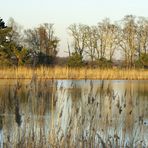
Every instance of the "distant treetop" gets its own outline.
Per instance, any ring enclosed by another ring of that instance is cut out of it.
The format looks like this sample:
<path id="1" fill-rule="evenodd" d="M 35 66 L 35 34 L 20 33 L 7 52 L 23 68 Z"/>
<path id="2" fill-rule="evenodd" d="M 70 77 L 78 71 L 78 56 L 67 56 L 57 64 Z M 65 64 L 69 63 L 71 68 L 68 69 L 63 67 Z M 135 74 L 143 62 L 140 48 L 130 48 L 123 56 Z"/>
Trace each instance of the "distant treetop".
<path id="1" fill-rule="evenodd" d="M 0 29 L 5 28 L 6 28 L 5 23 L 3 20 L 3 19 L 0 18 Z"/>

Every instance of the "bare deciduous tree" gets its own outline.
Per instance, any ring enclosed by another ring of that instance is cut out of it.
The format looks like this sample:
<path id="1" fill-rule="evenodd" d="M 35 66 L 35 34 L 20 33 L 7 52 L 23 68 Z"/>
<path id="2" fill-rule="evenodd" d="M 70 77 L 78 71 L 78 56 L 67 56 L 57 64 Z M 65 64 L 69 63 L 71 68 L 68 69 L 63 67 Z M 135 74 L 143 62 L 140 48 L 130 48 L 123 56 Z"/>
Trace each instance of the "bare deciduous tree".
<path id="1" fill-rule="evenodd" d="M 86 47 L 87 33 L 86 34 L 87 27 L 86 25 L 78 24 L 80 25 L 73 24 L 69 26 L 68 29 L 70 32 L 71 37 L 72 35 L 74 49 L 76 53 L 77 52 L 80 56 L 83 56 L 84 51 Z"/>
<path id="2" fill-rule="evenodd" d="M 86 31 L 86 35 L 87 33 L 86 38 L 86 47 L 85 51 L 88 56 L 90 57 L 91 61 L 95 61 L 93 60 L 97 58 L 96 55 L 97 48 L 98 34 L 97 35 L 98 31 L 97 33 L 97 27 L 95 26 L 90 26 L 92 27 L 87 26 Z"/>
<path id="3" fill-rule="evenodd" d="M 146 54 L 147 53 L 148 41 L 148 19 L 144 18 L 145 17 L 140 17 L 137 24 L 138 26 L 137 30 L 138 28 L 138 49 L 139 59 L 141 55 L 141 53 L 145 53 Z"/>
<path id="4" fill-rule="evenodd" d="M 125 16 L 123 22 L 123 27 L 121 33 L 121 39 L 120 46 L 122 49 L 124 53 L 124 57 L 125 59 L 126 65 L 131 67 L 132 65 L 133 67 L 134 61 L 134 57 L 136 53 L 137 49 L 137 25 L 135 21 L 135 17 L 131 15 L 127 15 L 129 16 Z"/>
<path id="5" fill-rule="evenodd" d="M 48 23 L 41 25 L 37 28 L 25 30 L 25 36 L 26 34 L 25 40 L 28 45 L 28 48 L 34 49 L 33 50 L 38 52 L 42 52 L 49 56 L 56 56 L 57 52 L 57 48 L 58 46 L 59 40 L 55 35 L 53 27 L 53 24 L 46 24 Z"/>
<path id="6" fill-rule="evenodd" d="M 20 25 L 11 17 L 12 18 L 9 18 L 7 25 L 12 28 L 11 32 L 9 34 L 10 40 L 15 42 L 16 44 L 21 46 L 23 43 L 23 27 Z"/>
<path id="7" fill-rule="evenodd" d="M 110 20 L 109 19 L 105 19 L 99 26 L 100 38 L 100 47 L 101 59 L 102 57 L 110 60 L 111 62 L 113 57 L 113 56 L 115 52 L 115 51 L 118 47 L 119 39 L 118 41 L 119 31 L 119 27 L 115 24 L 110 23 Z"/>

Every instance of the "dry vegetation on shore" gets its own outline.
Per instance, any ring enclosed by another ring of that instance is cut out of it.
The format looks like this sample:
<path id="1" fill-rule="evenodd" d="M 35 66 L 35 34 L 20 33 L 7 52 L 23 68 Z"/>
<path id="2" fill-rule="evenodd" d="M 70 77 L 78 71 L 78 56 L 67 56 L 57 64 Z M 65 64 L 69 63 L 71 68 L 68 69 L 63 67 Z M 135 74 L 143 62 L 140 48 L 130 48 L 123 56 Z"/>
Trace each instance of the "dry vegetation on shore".
<path id="1" fill-rule="evenodd" d="M 100 69 L 84 68 L 86 67 L 81 68 L 77 68 L 59 67 L 53 67 L 55 68 L 47 67 L 42 67 L 44 66 L 33 69 L 33 68 L 20 67 L 16 68 L 6 68 L 0 69 L 0 79 L 17 79 L 15 78 L 22 79 L 31 79 L 33 75 L 37 77 L 39 79 L 81 79 L 108 79 L 112 80 L 116 79 L 120 79 L 127 80 L 125 79 L 132 80 L 148 80 L 148 70 L 140 69 L 119 69 L 115 68 L 109 69 Z"/>

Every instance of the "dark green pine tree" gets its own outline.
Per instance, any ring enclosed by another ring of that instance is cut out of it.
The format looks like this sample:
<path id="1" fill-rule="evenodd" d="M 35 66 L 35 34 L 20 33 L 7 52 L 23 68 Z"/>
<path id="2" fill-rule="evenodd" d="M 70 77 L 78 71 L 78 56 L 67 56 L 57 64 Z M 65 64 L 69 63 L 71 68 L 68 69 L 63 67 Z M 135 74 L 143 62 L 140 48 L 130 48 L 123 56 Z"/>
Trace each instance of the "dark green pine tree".
<path id="1" fill-rule="evenodd" d="M 6 27 L 4 22 L 0 17 L 0 29 L 3 28 L 5 28 Z"/>
<path id="2" fill-rule="evenodd" d="M 13 28 L 9 27 L 6 26 L 4 21 L 0 18 L 0 66 L 8 66 L 12 65 L 12 61 L 11 59 L 13 56 L 13 48 L 15 48 L 15 43 L 12 42 L 9 37 L 10 35 L 10 31 L 11 33 L 12 29 Z"/>

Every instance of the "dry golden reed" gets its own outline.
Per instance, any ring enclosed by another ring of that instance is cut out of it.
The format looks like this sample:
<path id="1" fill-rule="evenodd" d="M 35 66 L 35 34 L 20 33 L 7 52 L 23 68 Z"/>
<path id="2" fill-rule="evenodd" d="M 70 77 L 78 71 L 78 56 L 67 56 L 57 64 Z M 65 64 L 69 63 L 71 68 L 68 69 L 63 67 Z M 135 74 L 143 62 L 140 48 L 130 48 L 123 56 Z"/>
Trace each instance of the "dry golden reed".
<path id="1" fill-rule="evenodd" d="M 0 69 L 0 79 L 14 79 L 18 78 L 23 79 L 31 79 L 34 74 L 38 79 L 107 79 L 112 80 L 116 79 L 127 80 L 125 79 L 132 80 L 148 80 L 148 70 L 144 69 L 119 69 L 115 68 L 109 69 L 102 69 L 84 68 L 78 68 L 60 67 L 48 67 L 40 66 L 42 67 L 34 68 L 21 67 L 15 68 L 8 68 Z"/>

